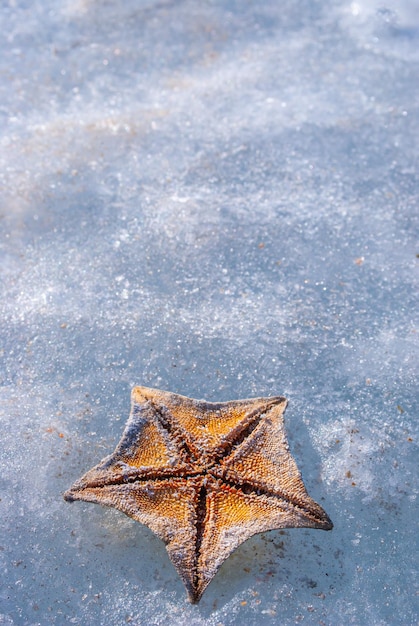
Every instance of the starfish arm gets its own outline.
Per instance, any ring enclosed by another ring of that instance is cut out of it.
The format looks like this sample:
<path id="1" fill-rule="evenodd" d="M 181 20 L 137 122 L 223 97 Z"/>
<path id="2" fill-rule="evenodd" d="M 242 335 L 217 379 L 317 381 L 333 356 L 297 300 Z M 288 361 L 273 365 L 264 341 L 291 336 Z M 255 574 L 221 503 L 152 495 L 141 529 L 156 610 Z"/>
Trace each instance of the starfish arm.
<path id="1" fill-rule="evenodd" d="M 149 398 L 139 392 L 140 388 L 133 388 L 131 399 L 131 411 L 121 439 L 113 453 L 105 458 L 98 464 L 77 480 L 71 488 L 65 492 L 64 497 L 68 502 L 77 499 L 73 494 L 88 487 L 100 487 L 110 483 L 118 484 L 141 479 L 181 475 L 186 472 L 196 474 L 200 470 L 192 469 L 181 447 L 177 445 L 170 433 L 161 422 L 160 418 Z"/>
<path id="2" fill-rule="evenodd" d="M 117 460 L 135 467 L 172 468 L 180 464 L 184 466 L 186 461 L 184 451 L 175 439 L 164 421 L 155 403 L 155 396 L 159 397 L 164 392 L 159 392 L 139 387 L 135 387 L 131 394 L 131 412 L 121 439 L 111 458 L 115 461 Z M 151 392 L 146 395 L 144 391 Z"/>
<path id="3" fill-rule="evenodd" d="M 196 581 L 197 555 L 196 551 L 197 531 L 196 518 L 199 502 L 200 489 L 203 482 L 202 478 L 191 478 L 187 481 L 183 479 L 171 479 L 155 481 L 137 482 L 97 487 L 88 486 L 71 494 L 71 500 L 82 500 L 116 508 L 135 520 L 149 527 L 166 545 L 166 549 L 171 560 L 185 586 L 191 600 L 195 597 Z"/>
<path id="4" fill-rule="evenodd" d="M 286 401 L 273 405 L 261 418 L 259 422 L 249 435 L 241 441 L 237 447 L 233 448 L 230 454 L 221 460 L 220 465 L 212 471 L 213 475 L 221 477 L 229 484 L 243 487 L 244 491 L 262 494 L 274 498 L 278 498 L 280 503 L 286 501 L 300 512 L 298 526 L 304 526 L 328 530 L 332 528 L 333 524 L 323 509 L 308 495 L 295 461 L 290 453 L 283 420 L 283 415 L 286 405 Z"/>
<path id="5" fill-rule="evenodd" d="M 222 564 L 238 546 L 254 535 L 269 530 L 294 527 L 318 527 L 316 522 L 308 520 L 305 511 L 300 510 L 285 500 L 254 493 L 246 493 L 239 489 L 225 484 L 220 481 L 214 480 L 207 487 L 205 529 L 199 551 L 196 590 L 192 601 L 197 603 Z"/>

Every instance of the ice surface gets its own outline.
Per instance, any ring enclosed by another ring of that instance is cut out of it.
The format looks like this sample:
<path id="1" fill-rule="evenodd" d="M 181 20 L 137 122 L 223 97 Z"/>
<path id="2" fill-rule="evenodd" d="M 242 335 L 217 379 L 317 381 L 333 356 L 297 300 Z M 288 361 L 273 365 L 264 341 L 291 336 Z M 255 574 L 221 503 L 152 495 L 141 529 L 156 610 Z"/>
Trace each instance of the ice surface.
<path id="1" fill-rule="evenodd" d="M 1 4 L 0 82 L 1 290 L 1 475 L 0 624 L 183 625 L 288 624 L 414 624 L 417 620 L 417 342 L 419 59 L 419 9 L 416 0 L 346 2 L 342 0 L 226 1 L 7 0 Z M 251 538 L 226 561 L 198 606 L 191 606 L 162 545 L 151 532 L 118 512 L 87 504 L 65 504 L 61 493 L 116 446 L 128 416 L 130 388 L 139 383 L 213 401 L 284 393 L 290 400 L 285 419 L 291 446 L 311 495 L 323 505 L 336 525 L 331 533 L 306 530 L 275 531 Z"/>

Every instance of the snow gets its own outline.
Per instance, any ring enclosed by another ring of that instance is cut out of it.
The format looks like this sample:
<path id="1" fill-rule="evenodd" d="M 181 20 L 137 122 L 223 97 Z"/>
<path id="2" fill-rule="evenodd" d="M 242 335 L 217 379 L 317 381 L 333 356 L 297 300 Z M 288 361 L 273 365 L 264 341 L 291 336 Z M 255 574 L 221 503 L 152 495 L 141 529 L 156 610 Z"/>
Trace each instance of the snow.
<path id="1" fill-rule="evenodd" d="M 419 613 L 417 589 L 417 481 L 418 253 L 419 9 L 415 0 L 349 0 L 220 1 L 10 0 L 0 6 L 0 112 L 1 432 L 0 568 L 4 572 L 0 595 L 0 624 L 215 625 L 256 624 L 415 624 Z M 224 564 L 198 606 L 191 606 L 161 543 L 151 532 L 118 512 L 85 503 L 65 504 L 61 494 L 82 474 L 114 450 L 128 418 L 131 388 L 137 383 L 215 402 L 262 395 L 286 395 L 290 401 L 285 416 L 290 445 L 310 494 L 323 506 L 336 525 L 331 533 L 297 529 L 264 533 L 246 542 Z"/>

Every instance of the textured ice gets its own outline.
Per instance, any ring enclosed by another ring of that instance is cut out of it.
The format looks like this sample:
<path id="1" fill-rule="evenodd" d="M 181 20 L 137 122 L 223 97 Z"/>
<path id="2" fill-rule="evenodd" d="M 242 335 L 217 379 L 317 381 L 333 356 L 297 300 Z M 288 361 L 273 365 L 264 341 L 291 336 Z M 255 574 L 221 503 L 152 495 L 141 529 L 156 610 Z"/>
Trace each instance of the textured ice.
<path id="1" fill-rule="evenodd" d="M 419 9 L 416 0 L 346 2 L 342 0 L 224 1 L 8 0 L 0 6 L 0 164 L 1 380 L 0 624 L 169 624 L 205 626 L 244 624 L 412 624 L 417 622 L 417 466 L 418 272 Z M 61 493 L 116 446 L 128 415 L 131 386 L 140 383 L 211 401 L 282 394 L 291 399 L 285 417 L 290 444 L 310 494 L 323 505 L 336 525 L 331 533 L 295 529 L 256 536 L 239 548 L 224 564 L 198 606 L 191 606 L 160 541 L 148 530 L 118 512 L 87 504 L 65 504 Z"/>

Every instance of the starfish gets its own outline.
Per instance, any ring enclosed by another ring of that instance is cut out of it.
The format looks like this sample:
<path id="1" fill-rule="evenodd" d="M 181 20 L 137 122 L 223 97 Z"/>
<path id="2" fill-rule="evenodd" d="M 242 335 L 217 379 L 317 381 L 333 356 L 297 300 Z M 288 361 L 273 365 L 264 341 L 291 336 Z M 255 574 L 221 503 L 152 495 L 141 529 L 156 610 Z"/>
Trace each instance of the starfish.
<path id="1" fill-rule="evenodd" d="M 295 462 L 289 451 L 283 420 L 287 400 L 282 396 L 215 403 L 195 400 L 177 394 L 136 386 L 131 393 L 131 413 L 121 440 L 114 452 L 80 478 L 63 496 L 68 501 L 82 500 L 114 507 L 147 526 L 165 543 L 168 554 L 186 588 L 190 602 L 197 603 L 224 560 L 243 542 L 256 533 L 280 528 L 303 527 L 330 530 L 334 526 L 325 511 L 308 495 Z"/>

